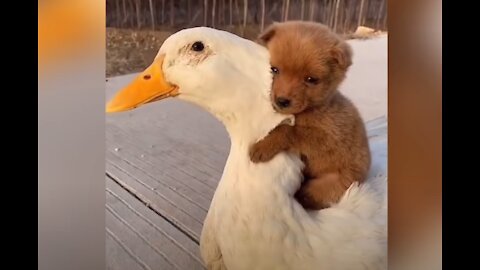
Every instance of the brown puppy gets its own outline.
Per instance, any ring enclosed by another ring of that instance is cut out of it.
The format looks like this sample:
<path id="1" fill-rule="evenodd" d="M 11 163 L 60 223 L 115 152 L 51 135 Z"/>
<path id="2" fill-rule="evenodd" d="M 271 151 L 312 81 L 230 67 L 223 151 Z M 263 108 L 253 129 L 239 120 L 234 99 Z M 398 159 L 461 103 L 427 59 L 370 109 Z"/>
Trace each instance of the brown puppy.
<path id="1" fill-rule="evenodd" d="M 295 115 L 295 126 L 280 125 L 266 137 L 252 146 L 250 150 L 250 157 L 253 162 L 266 162 L 282 151 L 293 151 L 300 155 L 305 164 L 304 176 L 305 180 L 299 190 L 295 195 L 298 201 L 307 209 L 320 209 L 325 208 L 338 201 L 353 182 L 363 182 L 366 178 L 371 162 L 370 152 L 364 124 L 355 106 L 337 90 L 339 85 L 344 79 L 351 62 L 352 54 L 350 46 L 322 24 L 310 22 L 299 22 L 275 23 L 260 35 L 260 41 L 270 50 L 272 71 L 274 76 L 271 94 L 272 103 L 277 112 Z"/>

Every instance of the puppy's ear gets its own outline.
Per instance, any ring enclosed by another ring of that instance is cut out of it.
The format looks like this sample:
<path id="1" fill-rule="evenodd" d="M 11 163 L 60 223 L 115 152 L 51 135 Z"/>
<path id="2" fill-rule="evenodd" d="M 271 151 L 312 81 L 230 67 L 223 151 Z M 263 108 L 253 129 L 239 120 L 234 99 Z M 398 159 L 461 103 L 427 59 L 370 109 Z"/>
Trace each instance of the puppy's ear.
<path id="1" fill-rule="evenodd" d="M 263 45 L 269 44 L 268 43 L 275 34 L 277 26 L 276 23 L 273 23 L 262 32 L 257 39 L 257 42 Z"/>
<path id="2" fill-rule="evenodd" d="M 347 69 L 352 63 L 352 57 L 353 53 L 351 48 L 349 44 L 344 41 L 342 41 L 336 45 L 332 50 L 332 56 L 335 62 L 343 69 Z"/>

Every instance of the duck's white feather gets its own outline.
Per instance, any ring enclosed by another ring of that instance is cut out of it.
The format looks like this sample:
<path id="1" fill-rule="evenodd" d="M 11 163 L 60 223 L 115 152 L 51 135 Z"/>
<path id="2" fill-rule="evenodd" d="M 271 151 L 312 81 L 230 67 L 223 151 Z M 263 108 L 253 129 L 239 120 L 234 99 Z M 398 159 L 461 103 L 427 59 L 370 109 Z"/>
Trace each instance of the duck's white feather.
<path id="1" fill-rule="evenodd" d="M 252 42 L 226 32 L 205 28 L 194 28 L 182 31 L 170 37 L 159 52 L 166 54 L 164 69 L 167 80 L 180 86 L 180 98 L 201 106 L 217 117 L 225 126 L 231 138 L 231 147 L 222 178 L 219 183 L 205 221 L 201 239 L 201 253 L 209 269 L 248 270 L 316 269 L 337 270 L 386 269 L 387 239 L 386 222 L 387 218 L 386 197 L 386 127 L 375 127 L 385 129 L 372 138 L 373 162 L 370 178 L 364 185 L 352 185 L 338 204 L 325 210 L 306 212 L 292 196 L 302 182 L 301 170 L 303 165 L 296 155 L 281 153 L 268 163 L 255 164 L 250 161 L 248 153 L 249 146 L 263 137 L 281 122 L 292 117 L 276 113 L 271 106 L 268 93 L 271 83 L 271 75 L 269 71 L 269 56 L 266 49 Z M 204 62 L 192 66 L 188 55 L 180 55 L 179 48 L 196 40 L 202 40 L 212 53 Z"/>

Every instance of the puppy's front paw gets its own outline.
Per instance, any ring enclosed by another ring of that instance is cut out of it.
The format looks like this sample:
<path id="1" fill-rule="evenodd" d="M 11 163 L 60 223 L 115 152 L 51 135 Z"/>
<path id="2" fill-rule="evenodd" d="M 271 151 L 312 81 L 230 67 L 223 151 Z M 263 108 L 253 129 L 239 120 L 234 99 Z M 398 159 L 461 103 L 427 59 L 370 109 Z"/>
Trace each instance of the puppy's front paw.
<path id="1" fill-rule="evenodd" d="M 252 162 L 257 163 L 262 162 L 266 162 L 272 159 L 276 153 L 266 144 L 262 141 L 259 142 L 251 146 L 249 154 Z"/>

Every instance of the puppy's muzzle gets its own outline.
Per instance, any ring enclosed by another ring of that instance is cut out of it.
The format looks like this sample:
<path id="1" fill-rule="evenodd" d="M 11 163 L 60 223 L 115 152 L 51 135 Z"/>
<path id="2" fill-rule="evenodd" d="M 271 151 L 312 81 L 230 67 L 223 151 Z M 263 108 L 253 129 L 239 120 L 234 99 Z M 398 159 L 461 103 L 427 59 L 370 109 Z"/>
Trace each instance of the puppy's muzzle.
<path id="1" fill-rule="evenodd" d="M 284 109 L 282 108 L 287 108 L 291 105 L 291 101 L 288 99 L 280 97 L 279 97 L 275 99 L 275 102 L 278 107 Z"/>

